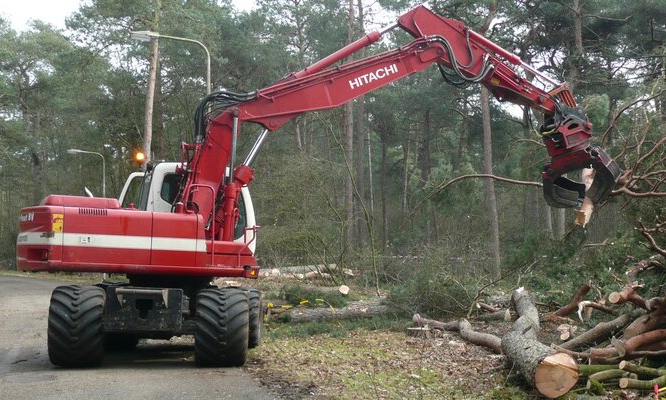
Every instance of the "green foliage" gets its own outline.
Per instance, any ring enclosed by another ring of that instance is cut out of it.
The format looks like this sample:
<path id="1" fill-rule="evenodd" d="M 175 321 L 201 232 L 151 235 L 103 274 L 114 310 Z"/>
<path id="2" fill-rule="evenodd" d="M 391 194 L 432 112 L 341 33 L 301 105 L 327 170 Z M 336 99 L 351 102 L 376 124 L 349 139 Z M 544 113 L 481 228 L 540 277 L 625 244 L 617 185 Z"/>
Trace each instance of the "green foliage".
<path id="1" fill-rule="evenodd" d="M 582 105 L 585 109 L 589 118 L 595 127 L 598 129 L 606 124 L 610 107 L 610 100 L 607 94 L 602 94 L 598 95 L 595 94 L 589 95 L 583 100 Z"/>
<path id="2" fill-rule="evenodd" d="M 467 273 L 459 273 L 444 254 L 436 253 L 422 259 L 414 259 L 408 260 L 404 270 L 400 276 L 400 281 L 391 288 L 388 300 L 406 314 L 420 313 L 433 318 L 438 318 L 465 315 L 474 299 L 479 282 Z"/>
<path id="3" fill-rule="evenodd" d="M 383 315 L 370 318 L 362 318 L 349 320 L 329 321 L 314 321 L 299 323 L 270 323 L 265 325 L 265 335 L 271 339 L 298 338 L 306 338 L 310 336 L 326 334 L 332 337 L 338 337 L 343 338 L 348 336 L 353 330 L 363 329 L 368 331 L 391 330 L 399 332 L 404 332 L 406 328 L 412 325 L 411 320 L 389 315 Z"/>

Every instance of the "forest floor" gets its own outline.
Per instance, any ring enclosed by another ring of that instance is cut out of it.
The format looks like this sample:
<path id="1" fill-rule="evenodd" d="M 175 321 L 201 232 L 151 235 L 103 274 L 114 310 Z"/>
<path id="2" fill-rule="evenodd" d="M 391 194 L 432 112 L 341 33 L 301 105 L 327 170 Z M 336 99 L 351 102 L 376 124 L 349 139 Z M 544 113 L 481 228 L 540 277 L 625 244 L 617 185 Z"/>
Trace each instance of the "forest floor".
<path id="1" fill-rule="evenodd" d="M 502 356 L 493 354 L 484 348 L 466 343 L 454 335 L 445 332 L 435 338 L 416 338 L 407 336 L 404 329 L 397 330 L 384 327 L 386 320 L 378 321 L 381 329 L 373 330 L 371 320 L 365 327 L 351 328 L 342 322 L 332 323 L 308 323 L 298 326 L 273 323 L 266 326 L 266 336 L 261 346 L 251 351 L 246 369 L 278 393 L 287 398 L 350 399 L 484 399 L 512 398 L 510 391 L 504 388 L 505 370 Z M 308 336 L 302 334 L 313 328 L 330 332 Z M 408 321 L 393 321 L 394 327 L 407 325 Z"/>
<path id="2" fill-rule="evenodd" d="M 542 398 L 515 373 L 506 367 L 504 356 L 494 354 L 487 349 L 465 342 L 454 332 L 437 332 L 437 337 L 427 338 L 409 337 L 404 330 L 412 321 L 375 317 L 374 321 L 354 322 L 339 321 L 327 323 L 316 322 L 295 324 L 273 323 L 265 324 L 265 335 L 260 346 L 250 351 L 249 359 L 244 369 L 281 397 L 287 399 L 371 399 L 375 400 L 394 399 L 452 399 L 525 400 Z M 623 399 L 627 400 L 654 399 L 654 395 L 633 390 L 608 392 L 604 397 L 585 394 L 584 380 L 564 399 Z M 500 336 L 510 328 L 510 323 L 496 321 L 491 323 L 474 323 L 474 329 Z M 544 323 L 543 331 L 555 331 L 556 324 Z"/>

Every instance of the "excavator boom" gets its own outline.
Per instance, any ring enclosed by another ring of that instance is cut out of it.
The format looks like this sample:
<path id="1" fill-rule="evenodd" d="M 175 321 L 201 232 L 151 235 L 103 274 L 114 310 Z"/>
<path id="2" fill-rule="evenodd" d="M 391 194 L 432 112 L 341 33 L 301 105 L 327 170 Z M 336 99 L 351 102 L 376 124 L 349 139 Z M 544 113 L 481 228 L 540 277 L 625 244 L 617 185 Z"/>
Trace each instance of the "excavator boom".
<path id="1" fill-rule="evenodd" d="M 253 180 L 253 174 L 248 161 L 235 168 L 236 141 L 241 124 L 249 121 L 264 127 L 262 142 L 268 131 L 274 131 L 290 120 L 304 113 L 334 108 L 397 80 L 436 64 L 452 79 L 457 81 L 484 84 L 499 100 L 527 106 L 546 115 L 541 133 L 551 160 L 542 173 L 545 200 L 553 207 L 579 207 L 586 195 L 596 203 L 605 200 L 621 172 L 614 161 L 601 149 L 591 146 L 592 126 L 582 109 L 564 84 L 558 84 L 525 63 L 518 57 L 467 27 L 460 21 L 441 17 L 422 5 L 399 17 L 395 25 L 381 32 L 373 32 L 314 64 L 254 93 L 242 95 L 225 92 L 214 92 L 200 104 L 195 121 L 200 142 L 188 147 L 184 159 L 188 164 L 189 173 L 181 195 L 180 212 L 199 212 L 208 222 L 210 236 L 222 241 L 230 240 L 237 213 L 236 201 L 241 187 Z M 412 35 L 414 40 L 400 48 L 329 68 L 351 54 L 379 40 L 382 34 L 397 26 Z M 596 171 L 594 182 L 587 192 L 584 185 L 564 177 L 568 172 L 591 167 Z M 526 78 L 528 72 L 536 80 L 553 87 L 547 91 Z M 252 159 L 261 143 L 257 144 L 248 160 Z M 227 165 L 232 172 L 232 176 L 224 175 Z"/>

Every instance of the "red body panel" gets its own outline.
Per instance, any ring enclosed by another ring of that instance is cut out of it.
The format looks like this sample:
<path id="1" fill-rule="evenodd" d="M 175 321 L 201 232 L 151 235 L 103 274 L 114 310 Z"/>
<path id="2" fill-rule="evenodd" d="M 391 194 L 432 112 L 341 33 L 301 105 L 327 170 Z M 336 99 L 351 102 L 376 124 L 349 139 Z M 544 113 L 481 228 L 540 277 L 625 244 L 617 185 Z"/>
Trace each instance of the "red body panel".
<path id="1" fill-rule="evenodd" d="M 67 205 L 63 206 L 46 205 L 22 209 L 20 220 L 20 234 L 17 241 L 17 258 L 19 269 L 26 271 L 72 271 L 159 275 L 256 277 L 258 268 L 254 257 L 246 244 L 205 241 L 201 215 L 152 212 L 111 208 L 94 208 L 89 206 L 112 204 L 104 200 L 89 203 L 86 198 L 49 196 L 43 203 Z M 71 206 L 73 204 L 85 207 Z"/>

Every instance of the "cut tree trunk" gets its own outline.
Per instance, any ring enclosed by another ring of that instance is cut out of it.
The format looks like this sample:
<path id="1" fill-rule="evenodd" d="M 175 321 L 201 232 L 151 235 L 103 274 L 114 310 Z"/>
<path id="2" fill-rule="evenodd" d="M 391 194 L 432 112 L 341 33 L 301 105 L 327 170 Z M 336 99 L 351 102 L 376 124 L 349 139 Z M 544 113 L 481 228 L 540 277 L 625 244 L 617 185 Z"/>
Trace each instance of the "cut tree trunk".
<path id="1" fill-rule="evenodd" d="M 288 321 L 295 322 L 320 321 L 334 319 L 342 319 L 365 318 L 385 314 L 391 312 L 391 308 L 388 305 L 382 304 L 380 300 L 370 300 L 368 301 L 361 301 L 351 302 L 345 307 L 336 309 L 332 308 L 295 308 L 291 309 L 287 312 L 280 314 L 280 318 Z"/>
<path id="2" fill-rule="evenodd" d="M 503 352 L 520 370 L 527 382 L 543 395 L 550 398 L 555 398 L 565 394 L 576 384 L 579 375 L 578 366 L 574 358 L 566 353 L 556 351 L 538 341 L 537 336 L 539 332 L 539 319 L 538 312 L 527 290 L 520 288 L 513 292 L 512 302 L 519 316 L 518 320 L 513 325 L 513 329 L 502 338 L 501 343 Z"/>
<path id="3" fill-rule="evenodd" d="M 415 314 L 412 319 L 413 323 L 419 327 L 428 327 L 433 329 L 437 329 L 458 332 L 462 338 L 473 344 L 483 346 L 489 348 L 497 354 L 501 354 L 501 339 L 495 335 L 474 331 L 470 323 L 465 319 L 446 323 L 439 321 L 422 318 L 419 314 Z"/>

